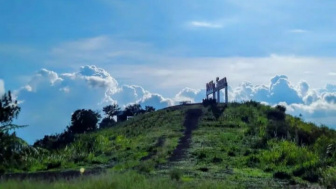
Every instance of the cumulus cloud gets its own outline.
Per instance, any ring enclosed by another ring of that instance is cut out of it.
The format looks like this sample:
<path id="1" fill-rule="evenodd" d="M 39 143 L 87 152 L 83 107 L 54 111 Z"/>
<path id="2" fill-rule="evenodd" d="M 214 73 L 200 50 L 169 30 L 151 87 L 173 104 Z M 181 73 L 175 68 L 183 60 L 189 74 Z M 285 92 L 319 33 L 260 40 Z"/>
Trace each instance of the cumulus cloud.
<path id="1" fill-rule="evenodd" d="M 57 85 L 63 81 L 63 79 L 59 77 L 57 73 L 46 69 L 42 69 L 36 73 L 30 81 L 28 85 L 26 85 L 27 90 L 37 91 L 40 86 L 42 88 L 48 86 L 52 86 Z"/>
<path id="2" fill-rule="evenodd" d="M 336 104 L 336 93 L 324 93 L 322 96 L 323 100 L 330 104 Z"/>
<path id="3" fill-rule="evenodd" d="M 17 131 L 18 134 L 31 142 L 38 138 L 42 138 L 45 134 L 52 134 L 62 132 L 70 122 L 70 117 L 73 111 L 83 108 L 97 110 L 101 110 L 103 106 L 114 103 L 118 103 L 122 107 L 132 103 L 138 103 L 143 106 L 152 106 L 158 109 L 173 105 L 173 100 L 166 98 L 159 94 L 153 94 L 140 86 L 132 85 L 127 85 L 119 86 L 118 82 L 107 72 L 103 69 L 93 65 L 89 66 L 81 66 L 78 72 L 68 73 L 57 73 L 51 70 L 46 69 L 42 69 L 33 76 L 27 85 L 16 91 L 18 98 L 22 103 L 21 105 L 22 109 L 17 124 L 27 124 L 30 126 Z"/>
<path id="4" fill-rule="evenodd" d="M 46 134 L 52 134 L 61 132 L 70 123 L 70 116 L 73 111 L 80 108 L 89 108 L 95 110 L 100 110 L 102 105 L 111 103 L 111 99 L 107 99 L 112 95 L 116 93 L 118 89 L 118 83 L 113 77 L 104 70 L 95 66 L 82 66 L 78 72 L 61 74 L 47 69 L 42 69 L 36 73 L 26 85 L 16 92 L 19 100 L 23 102 L 21 105 L 22 109 L 18 121 L 18 123 L 30 125 L 30 126 L 20 130 L 17 133 L 23 135 L 31 142 L 36 139 L 42 137 Z"/>
<path id="5" fill-rule="evenodd" d="M 288 77 L 284 75 L 278 75 L 270 79 L 269 85 L 255 85 L 249 82 L 244 82 L 234 88 L 229 87 L 229 101 L 238 101 L 238 102 L 250 100 L 255 100 L 263 103 L 264 104 L 273 105 L 282 104 L 287 107 L 287 112 L 295 116 L 301 115 L 304 120 L 313 122 L 319 124 L 324 124 L 336 128 L 336 85 L 331 84 L 327 84 L 325 88 L 321 89 L 312 89 L 306 81 L 302 81 L 295 85 L 290 82 Z M 175 99 L 186 99 L 196 101 L 198 94 L 201 99 L 204 95 L 199 93 L 196 89 L 185 88 L 178 93 L 175 97 Z"/>
<path id="6" fill-rule="evenodd" d="M 152 106 L 158 109 L 164 108 L 170 106 L 174 104 L 174 102 L 170 99 L 165 98 L 161 95 L 157 94 L 153 94 L 147 93 L 143 98 L 136 102 L 138 103 L 143 107 L 148 106 Z"/>
<path id="7" fill-rule="evenodd" d="M 307 82 L 303 81 L 302 80 L 299 84 L 299 90 L 301 97 L 302 97 L 306 96 L 308 91 L 309 91 L 309 84 Z"/>
<path id="8" fill-rule="evenodd" d="M 17 124 L 27 124 L 30 126 L 17 131 L 19 135 L 30 142 L 42 137 L 47 134 L 61 133 L 70 122 L 70 117 L 73 111 L 82 108 L 97 110 L 101 110 L 103 106 L 114 103 L 118 103 L 122 108 L 129 104 L 138 103 L 143 107 L 148 106 L 152 106 L 158 109 L 177 104 L 181 101 L 188 100 L 195 102 L 201 102 L 205 95 L 205 89 L 200 89 L 184 88 L 171 98 L 165 97 L 161 94 L 153 93 L 137 85 L 119 85 L 116 79 L 110 75 L 107 71 L 101 68 L 92 65 L 79 67 L 79 71 L 70 73 L 57 73 L 51 70 L 45 69 L 38 71 L 25 86 L 15 92 L 18 100 L 22 102 L 21 107 L 22 109 Z M 244 82 L 236 87 L 228 86 L 229 101 L 244 101 L 252 99 L 269 105 L 284 104 L 292 115 L 303 115 L 305 120 L 326 124 L 330 126 L 335 126 L 336 108 L 336 85 L 330 84 L 326 85 L 323 89 L 312 89 L 307 82 L 302 81 L 295 85 L 290 82 L 288 77 L 284 75 L 272 77 L 268 85 L 255 85 L 249 82 Z M 0 79 L 0 93 L 4 91 L 4 82 Z M 224 96 L 223 89 L 220 95 Z"/>
<path id="9" fill-rule="evenodd" d="M 300 97 L 299 93 L 295 89 L 289 82 L 287 77 L 282 75 L 283 76 L 275 76 L 275 77 L 271 79 L 270 91 L 270 95 L 268 101 L 271 103 L 287 102 L 288 103 L 302 103 L 302 99 Z"/>
<path id="10" fill-rule="evenodd" d="M 143 88 L 141 86 L 131 85 L 123 85 L 122 87 L 118 88 L 118 92 L 114 93 L 116 94 L 111 94 L 110 97 L 111 98 L 115 99 L 118 104 L 120 105 L 124 105 L 128 104 L 133 103 L 141 99 L 145 94 L 149 93 L 149 91 L 147 91 Z"/>
<path id="11" fill-rule="evenodd" d="M 193 89 L 186 87 L 176 94 L 175 98 L 173 99 L 176 101 L 185 101 L 200 102 L 205 98 L 205 94 L 206 94 L 204 89 L 200 90 Z"/>
<path id="12" fill-rule="evenodd" d="M 4 82 L 1 78 L 0 81 L 0 95 L 3 95 L 5 93 L 5 89 Z"/>
<path id="13" fill-rule="evenodd" d="M 327 84 L 324 90 L 321 91 L 335 92 L 336 92 L 336 85 L 331 84 Z"/>
<path id="14" fill-rule="evenodd" d="M 95 67 L 97 66 L 92 65 L 92 66 L 82 66 L 80 72 L 78 72 L 77 76 L 84 78 L 91 87 L 96 88 L 94 87 L 104 88 L 108 88 L 113 91 L 116 91 L 118 84 L 116 80 L 107 72 L 103 69 Z"/>
<path id="15" fill-rule="evenodd" d="M 234 93 L 233 97 L 235 101 L 244 101 L 252 99 L 258 101 L 263 101 L 269 103 L 274 104 L 282 102 L 285 102 L 289 104 L 296 103 L 302 103 L 303 101 L 301 97 L 301 93 L 307 93 L 308 85 L 306 87 L 305 83 L 300 83 L 300 92 L 291 84 L 286 76 L 281 75 L 271 78 L 269 86 L 263 85 L 254 85 L 249 82 L 244 82 L 234 89 L 233 93 Z"/>

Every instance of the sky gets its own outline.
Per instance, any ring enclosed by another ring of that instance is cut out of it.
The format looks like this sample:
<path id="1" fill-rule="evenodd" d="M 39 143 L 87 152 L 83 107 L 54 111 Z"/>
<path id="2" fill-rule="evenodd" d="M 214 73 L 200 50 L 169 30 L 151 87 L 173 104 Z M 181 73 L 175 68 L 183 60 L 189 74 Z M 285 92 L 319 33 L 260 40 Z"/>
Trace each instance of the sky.
<path id="1" fill-rule="evenodd" d="M 20 103 L 21 111 L 15 123 L 30 126 L 16 131 L 17 135 L 31 143 L 47 134 L 60 133 L 70 124 L 71 113 L 80 108 L 100 110 L 106 105 L 117 102 L 122 108 L 131 103 L 139 103 L 143 106 L 150 105 L 159 108 L 175 105 L 182 100 L 191 100 L 199 103 L 205 96 L 205 84 L 217 77 L 227 77 L 229 88 L 229 101 L 256 100 L 272 106 L 281 104 L 287 107 L 287 112 L 295 116 L 301 115 L 304 120 L 336 128 L 336 14 L 334 10 L 336 1 L 332 0 L 319 1 L 307 0 L 253 0 L 249 1 L 237 0 L 213 0 L 209 1 L 191 0 L 180 1 L 174 0 L 125 0 L 71 0 L 46 1 L 0 0 L 0 95 L 10 89 Z"/>

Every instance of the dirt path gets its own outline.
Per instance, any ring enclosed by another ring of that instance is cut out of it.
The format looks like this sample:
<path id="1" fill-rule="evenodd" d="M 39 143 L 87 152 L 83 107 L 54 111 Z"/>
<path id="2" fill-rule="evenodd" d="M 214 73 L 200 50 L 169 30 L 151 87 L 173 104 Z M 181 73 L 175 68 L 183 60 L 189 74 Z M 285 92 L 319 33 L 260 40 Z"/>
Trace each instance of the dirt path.
<path id="1" fill-rule="evenodd" d="M 179 161 L 185 158 L 186 158 L 187 151 L 190 146 L 192 131 L 196 129 L 198 125 L 199 118 L 202 114 L 202 110 L 200 109 L 190 109 L 186 112 L 184 124 L 185 128 L 184 135 L 180 138 L 178 146 L 177 146 L 173 152 L 172 156 L 169 159 L 170 162 Z"/>

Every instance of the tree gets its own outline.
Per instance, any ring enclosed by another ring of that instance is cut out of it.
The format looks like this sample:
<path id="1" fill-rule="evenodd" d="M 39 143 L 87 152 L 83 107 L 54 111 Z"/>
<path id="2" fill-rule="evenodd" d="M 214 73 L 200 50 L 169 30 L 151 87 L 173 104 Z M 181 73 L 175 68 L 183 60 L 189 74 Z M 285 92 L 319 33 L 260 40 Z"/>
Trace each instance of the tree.
<path id="1" fill-rule="evenodd" d="M 120 106 L 119 108 L 118 104 L 113 104 L 111 105 L 110 105 L 103 107 L 103 110 L 106 115 L 106 117 L 100 122 L 99 127 L 100 128 L 106 128 L 114 125 L 117 122 L 112 118 L 117 115 L 120 111 Z"/>
<path id="2" fill-rule="evenodd" d="M 125 108 L 125 112 L 126 116 L 134 116 L 140 113 L 141 113 L 142 109 L 140 104 L 132 104 L 134 105 L 129 105 Z"/>
<path id="3" fill-rule="evenodd" d="M 118 104 L 111 104 L 113 105 L 109 105 L 104 107 L 103 108 L 104 113 L 108 116 L 107 117 L 111 118 L 118 114 L 119 110 L 120 112 L 120 106 L 119 108 Z"/>
<path id="4" fill-rule="evenodd" d="M 17 117 L 21 109 L 20 108 L 18 105 L 17 101 L 13 101 L 10 90 L 8 93 L 5 93 L 0 100 L 0 132 L 5 132 L 12 129 L 20 127 L 23 127 L 21 126 L 20 126 L 12 124 L 13 119 Z"/>
<path id="5" fill-rule="evenodd" d="M 145 112 L 154 112 L 155 110 L 155 108 L 151 106 L 145 106 Z"/>
<path id="6" fill-rule="evenodd" d="M 101 118 L 100 114 L 89 109 L 90 110 L 82 109 L 78 109 L 80 110 L 76 110 L 72 115 L 71 120 L 71 126 L 68 127 L 68 131 L 75 134 L 79 133 L 83 133 L 96 130 L 97 128 L 97 124 L 100 118 Z"/>
<path id="7" fill-rule="evenodd" d="M 13 119 L 17 117 L 20 111 L 20 107 L 18 105 L 17 101 L 13 101 L 10 90 L 3 95 L 0 100 L 0 173 L 5 172 L 8 168 L 12 168 L 16 166 L 20 166 L 20 165 L 27 154 L 26 152 L 29 152 L 34 149 L 30 147 L 25 141 L 20 138 L 16 136 L 15 132 L 9 133 L 10 130 L 25 126 L 19 126 L 12 123 Z"/>
<path id="8" fill-rule="evenodd" d="M 99 125 L 100 130 L 101 129 L 106 128 L 113 126 L 116 122 L 113 118 L 108 117 L 104 117 L 106 118 L 103 118 Z"/>

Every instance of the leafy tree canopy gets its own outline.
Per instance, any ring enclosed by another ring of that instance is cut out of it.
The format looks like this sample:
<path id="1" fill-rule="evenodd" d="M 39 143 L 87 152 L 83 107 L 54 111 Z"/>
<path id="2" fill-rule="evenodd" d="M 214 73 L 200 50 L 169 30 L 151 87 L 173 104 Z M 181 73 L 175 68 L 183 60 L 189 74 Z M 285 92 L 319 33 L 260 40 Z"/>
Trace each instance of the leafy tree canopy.
<path id="1" fill-rule="evenodd" d="M 119 108 L 118 104 L 113 104 L 111 105 L 110 105 L 103 107 L 103 110 L 106 115 L 111 118 L 116 115 L 117 115 L 117 114 L 120 110 L 120 106 Z"/>
<path id="2" fill-rule="evenodd" d="M 0 100 L 0 132 L 9 131 L 7 130 L 13 129 L 21 126 L 18 126 L 11 124 L 14 118 L 18 118 L 17 117 L 21 109 L 20 108 L 18 105 L 17 101 L 13 101 L 10 90 L 8 92 L 3 95 Z"/>
<path id="3" fill-rule="evenodd" d="M 71 120 L 71 124 L 68 128 L 68 131 L 72 133 L 82 133 L 96 130 L 97 128 L 97 124 L 100 118 L 101 118 L 100 114 L 89 109 L 90 110 L 82 109 L 77 109 L 72 115 Z"/>
<path id="4" fill-rule="evenodd" d="M 154 112 L 155 110 L 155 108 L 151 106 L 145 106 L 145 112 Z"/>
<path id="5" fill-rule="evenodd" d="M 142 112 L 142 109 L 140 104 L 131 104 L 133 105 L 129 105 L 125 108 L 125 112 L 127 116 L 134 116 Z"/>

